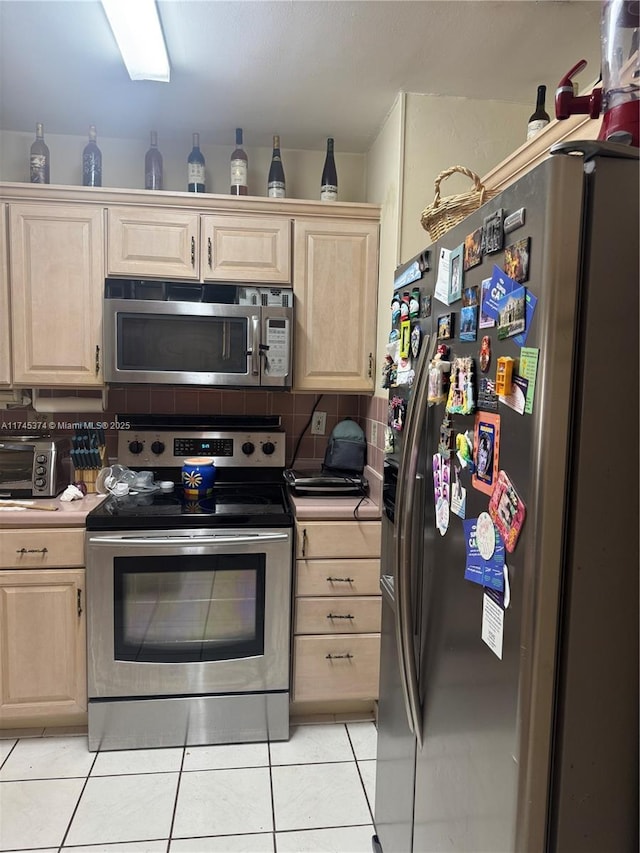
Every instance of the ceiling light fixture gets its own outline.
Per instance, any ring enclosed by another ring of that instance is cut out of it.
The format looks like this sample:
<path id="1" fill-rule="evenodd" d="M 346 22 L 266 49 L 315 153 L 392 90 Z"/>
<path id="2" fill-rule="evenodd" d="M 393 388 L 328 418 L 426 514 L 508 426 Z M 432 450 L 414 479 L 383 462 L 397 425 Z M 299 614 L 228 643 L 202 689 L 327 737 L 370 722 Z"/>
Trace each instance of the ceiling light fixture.
<path id="1" fill-rule="evenodd" d="M 131 80 L 148 80 L 170 82 L 170 67 L 155 0 L 101 0 L 102 4 Z"/>

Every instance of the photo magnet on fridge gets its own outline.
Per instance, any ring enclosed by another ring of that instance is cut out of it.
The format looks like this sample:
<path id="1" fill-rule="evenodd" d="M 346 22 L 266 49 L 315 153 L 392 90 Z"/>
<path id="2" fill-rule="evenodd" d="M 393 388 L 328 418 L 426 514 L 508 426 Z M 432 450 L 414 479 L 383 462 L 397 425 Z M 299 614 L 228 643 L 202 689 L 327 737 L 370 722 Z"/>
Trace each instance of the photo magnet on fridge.
<path id="1" fill-rule="evenodd" d="M 498 471 L 500 439 L 500 415 L 484 412 L 477 412 L 475 417 L 474 438 L 474 462 L 476 469 L 472 476 L 472 485 L 477 489 L 487 494 L 492 494 Z"/>
<path id="2" fill-rule="evenodd" d="M 525 519 L 526 511 L 525 505 L 518 494 L 507 474 L 501 470 L 498 474 L 489 503 L 489 513 L 504 542 L 506 550 L 511 553 L 514 551 Z"/>
<path id="3" fill-rule="evenodd" d="M 491 279 L 490 278 L 482 280 L 481 285 L 480 307 L 479 328 L 490 328 L 495 326 L 495 319 L 486 313 L 485 308 L 486 302 L 489 296 L 491 285 Z"/>
<path id="4" fill-rule="evenodd" d="M 449 262 L 449 282 L 447 299 L 447 303 L 450 304 L 462 298 L 463 272 L 463 262 L 464 244 L 461 244 L 451 251 Z"/>
<path id="5" fill-rule="evenodd" d="M 526 237 L 505 248 L 505 256 L 504 269 L 507 274 L 516 281 L 520 283 L 526 282 L 529 278 L 530 237 Z"/>
<path id="6" fill-rule="evenodd" d="M 483 252 L 486 254 L 491 254 L 502 250 L 504 242 L 504 233 L 503 229 L 504 213 L 503 209 L 500 208 L 484 219 L 483 232 Z"/>
<path id="7" fill-rule="evenodd" d="M 504 297 L 498 304 L 498 336 L 499 340 L 503 340 L 521 333 L 525 331 L 526 317 L 526 287 L 518 287 Z"/>
<path id="8" fill-rule="evenodd" d="M 483 229 L 480 227 L 466 237 L 464 244 L 464 271 L 470 269 L 481 263 L 482 259 L 482 241 Z"/>

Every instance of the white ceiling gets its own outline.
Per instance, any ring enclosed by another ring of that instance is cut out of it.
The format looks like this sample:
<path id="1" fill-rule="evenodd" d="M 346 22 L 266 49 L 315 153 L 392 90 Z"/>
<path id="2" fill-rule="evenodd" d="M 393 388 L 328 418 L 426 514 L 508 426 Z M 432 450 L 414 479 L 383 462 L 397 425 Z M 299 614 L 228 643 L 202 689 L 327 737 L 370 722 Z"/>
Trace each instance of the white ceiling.
<path id="1" fill-rule="evenodd" d="M 83 135 L 91 122 L 103 137 L 145 137 L 152 127 L 163 137 L 185 138 L 197 129 L 208 144 L 232 144 L 234 127 L 243 126 L 246 145 L 270 145 L 272 133 L 281 133 L 283 148 L 321 149 L 327 136 L 335 135 L 338 151 L 366 152 L 400 91 L 533 104 L 537 84 L 548 85 L 547 110 L 553 115 L 552 94 L 561 76 L 583 56 L 590 64 L 578 80 L 586 85 L 598 77 L 600 56 L 600 2 L 572 0 L 471 0 L 234 0 L 159 0 L 158 4 L 172 68 L 171 83 L 130 82 L 98 0 L 0 0 L 0 130 L 33 131 L 36 121 L 43 121 L 48 133 Z"/>

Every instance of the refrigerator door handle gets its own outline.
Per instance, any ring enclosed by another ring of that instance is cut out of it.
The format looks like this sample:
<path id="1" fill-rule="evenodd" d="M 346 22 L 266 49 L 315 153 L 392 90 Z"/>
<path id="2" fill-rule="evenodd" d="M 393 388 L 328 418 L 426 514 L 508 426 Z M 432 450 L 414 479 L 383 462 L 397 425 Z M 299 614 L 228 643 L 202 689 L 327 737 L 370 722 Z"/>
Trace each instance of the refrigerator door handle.
<path id="1" fill-rule="evenodd" d="M 398 490 L 396 506 L 396 526 L 395 583 L 396 603 L 395 624 L 401 682 L 409 726 L 422 746 L 422 712 L 419 693 L 417 664 L 414 648 L 414 617 L 412 605 L 412 565 L 418 565 L 421 571 L 420 552 L 416 553 L 414 523 L 422 524 L 422 515 L 416 517 L 421 508 L 415 505 L 418 491 L 422 496 L 422 479 L 417 472 L 419 444 L 426 424 L 428 411 L 428 366 L 433 356 L 432 347 L 423 346 L 423 356 L 418 365 L 406 419 L 404 445 L 398 480 Z"/>

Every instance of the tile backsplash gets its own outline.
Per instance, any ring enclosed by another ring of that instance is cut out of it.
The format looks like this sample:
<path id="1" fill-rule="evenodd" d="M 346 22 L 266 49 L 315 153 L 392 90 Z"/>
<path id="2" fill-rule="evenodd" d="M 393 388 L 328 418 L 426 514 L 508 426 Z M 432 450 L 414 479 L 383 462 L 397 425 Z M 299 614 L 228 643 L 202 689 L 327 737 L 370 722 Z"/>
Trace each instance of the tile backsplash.
<path id="1" fill-rule="evenodd" d="M 129 414 L 213 415 L 280 415 L 286 435 L 286 465 L 291 466 L 295 458 L 296 462 L 322 463 L 330 432 L 339 420 L 349 417 L 357 421 L 365 431 L 368 443 L 368 465 L 376 471 L 382 472 L 384 436 L 387 414 L 387 400 L 380 397 L 324 394 L 320 395 L 254 390 L 224 390 L 177 386 L 114 386 L 109 388 L 107 412 L 96 414 L 72 411 L 73 403 L 69 404 L 70 411 L 51 414 L 37 414 L 30 408 L 15 408 L 0 411 L 0 434 L 7 434 L 9 425 L 17 432 L 24 432 L 32 422 L 46 422 L 56 425 L 51 431 L 56 434 L 64 433 L 66 424 L 99 420 L 109 422 L 115 421 L 116 414 L 122 417 Z M 323 436 L 311 436 L 308 428 L 316 400 L 316 410 L 326 412 L 326 430 Z M 107 434 L 108 456 L 115 458 L 117 450 L 116 429 L 108 429 Z M 42 391 L 41 397 L 53 396 L 76 397 L 87 396 L 87 392 Z M 377 425 L 376 443 L 372 442 L 374 421 Z M 25 424 L 24 429 L 19 429 L 18 424 Z"/>

